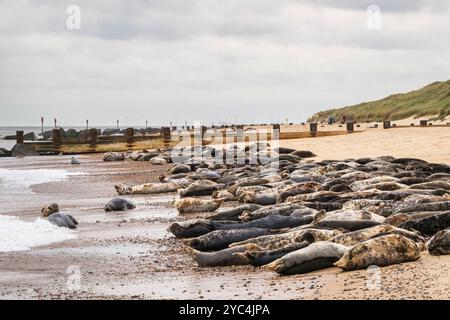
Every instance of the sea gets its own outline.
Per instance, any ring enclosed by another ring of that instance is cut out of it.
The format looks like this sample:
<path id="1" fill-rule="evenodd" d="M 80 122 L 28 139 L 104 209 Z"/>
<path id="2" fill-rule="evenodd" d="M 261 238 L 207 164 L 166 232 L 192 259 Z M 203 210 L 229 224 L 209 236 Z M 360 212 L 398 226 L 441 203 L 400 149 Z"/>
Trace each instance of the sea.
<path id="1" fill-rule="evenodd" d="M 24 135 L 28 133 L 33 132 L 38 136 L 42 130 L 40 126 L 34 127 L 0 127 L 0 148 L 4 148 L 10 151 L 14 146 L 16 142 L 15 140 L 3 140 L 4 136 L 15 135 L 17 131 L 24 131 Z M 63 129 L 74 129 L 78 131 L 86 129 L 86 127 L 76 126 L 68 126 Z M 97 126 L 95 128 L 101 129 L 114 128 L 109 126 Z M 53 129 L 53 127 L 44 127 L 43 130 L 48 131 Z M 120 127 L 120 129 L 124 129 L 127 127 Z M 140 129 L 145 127 L 134 127 Z"/>

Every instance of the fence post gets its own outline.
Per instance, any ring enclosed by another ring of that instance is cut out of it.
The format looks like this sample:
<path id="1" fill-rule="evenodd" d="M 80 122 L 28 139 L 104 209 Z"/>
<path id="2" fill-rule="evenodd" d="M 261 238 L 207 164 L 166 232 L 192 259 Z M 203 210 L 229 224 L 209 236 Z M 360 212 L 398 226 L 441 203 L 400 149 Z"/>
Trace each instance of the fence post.
<path id="1" fill-rule="evenodd" d="M 56 146 L 60 146 L 62 143 L 62 139 L 61 130 L 59 129 L 53 129 L 52 140 L 54 145 Z"/>
<path id="2" fill-rule="evenodd" d="M 23 144 L 24 140 L 24 131 L 16 131 L 16 143 L 19 144 Z"/>
<path id="3" fill-rule="evenodd" d="M 383 129 L 389 129 L 391 126 L 391 122 L 389 121 L 383 121 Z"/>
<path id="4" fill-rule="evenodd" d="M 311 135 L 315 136 L 317 133 L 317 124 L 316 122 L 314 123 L 310 123 L 310 131 Z"/>
<path id="5" fill-rule="evenodd" d="M 93 128 L 91 128 L 90 130 L 89 128 L 90 142 L 91 146 L 95 146 L 97 143 L 97 139 L 98 133 L 97 129 Z"/>
<path id="6" fill-rule="evenodd" d="M 170 127 L 162 127 L 161 129 L 162 139 L 164 144 L 169 144 L 171 140 L 171 132 Z"/>

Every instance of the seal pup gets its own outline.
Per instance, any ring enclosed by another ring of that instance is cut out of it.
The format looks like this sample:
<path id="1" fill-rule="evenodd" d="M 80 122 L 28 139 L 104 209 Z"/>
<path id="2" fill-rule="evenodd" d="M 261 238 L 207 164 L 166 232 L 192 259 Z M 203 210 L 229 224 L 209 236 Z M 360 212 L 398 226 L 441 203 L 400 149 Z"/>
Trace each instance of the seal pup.
<path id="1" fill-rule="evenodd" d="M 237 253 L 244 252 L 247 250 L 256 250 L 261 249 L 253 244 L 246 244 L 248 245 L 237 246 L 239 247 L 228 248 L 213 252 L 202 252 L 187 246 L 183 248 L 184 252 L 188 254 L 195 260 L 199 267 L 212 267 L 223 266 L 242 265 L 246 265 L 250 263 L 250 259 L 249 259 L 244 255 L 237 255 Z"/>
<path id="2" fill-rule="evenodd" d="M 166 183 L 147 183 L 139 185 L 133 186 L 128 186 L 116 185 L 115 188 L 118 195 L 122 195 L 145 194 L 153 194 L 168 193 L 175 192 L 182 187 L 178 184 L 171 182 Z"/>
<path id="3" fill-rule="evenodd" d="M 281 258 L 274 261 L 263 268 L 271 270 L 283 275 L 302 274 L 330 267 L 332 267 L 335 262 L 342 258 L 349 249 L 348 247 L 340 244 L 324 241 L 320 241 L 311 244 L 304 248 L 287 254 Z"/>
<path id="4" fill-rule="evenodd" d="M 45 217 L 46 217 L 54 213 L 60 212 L 59 211 L 59 207 L 57 203 L 51 203 L 53 204 L 45 205 L 41 210 L 41 214 Z"/>
<path id="5" fill-rule="evenodd" d="M 448 229 L 442 230 L 440 231 L 433 236 L 430 240 L 427 245 L 428 252 L 432 255 L 450 255 L 450 228 L 446 228 Z"/>
<path id="6" fill-rule="evenodd" d="M 380 266 L 380 267 L 412 261 L 419 259 L 420 255 L 420 248 L 415 242 L 401 235 L 392 234 L 365 241 L 350 248 L 340 260 L 335 263 L 335 265 L 345 271 L 364 269 L 372 265 Z"/>
<path id="7" fill-rule="evenodd" d="M 184 240 L 183 243 L 188 246 L 200 251 L 216 251 L 221 250 L 227 248 L 230 244 L 241 241 L 265 235 L 273 234 L 274 231 L 266 229 L 253 228 L 251 229 L 223 230 L 216 230 L 204 235 L 195 238 L 189 239 Z"/>
<path id="8" fill-rule="evenodd" d="M 442 213 L 415 220 L 410 220 L 403 223 L 399 225 L 399 228 L 417 230 L 422 234 L 426 236 L 432 236 L 438 232 L 445 229 L 450 227 L 450 210 Z"/>
<path id="9" fill-rule="evenodd" d="M 215 211 L 222 205 L 223 201 L 222 199 L 218 199 L 208 200 L 196 198 L 183 198 L 175 202 L 175 206 L 180 214 L 191 213 L 211 212 Z"/>
<path id="10" fill-rule="evenodd" d="M 48 216 L 48 221 L 55 225 L 59 227 L 65 227 L 70 229 L 74 229 L 78 226 L 78 222 L 73 216 L 66 214 L 56 213 L 52 214 Z"/>
<path id="11" fill-rule="evenodd" d="M 103 161 L 109 162 L 114 161 L 125 161 L 125 154 L 118 153 L 114 152 L 109 152 L 104 154 Z"/>
<path id="12" fill-rule="evenodd" d="M 136 209 L 135 205 L 131 202 L 123 198 L 114 198 L 106 204 L 104 208 L 105 212 L 118 211 L 125 211 L 131 209 Z"/>

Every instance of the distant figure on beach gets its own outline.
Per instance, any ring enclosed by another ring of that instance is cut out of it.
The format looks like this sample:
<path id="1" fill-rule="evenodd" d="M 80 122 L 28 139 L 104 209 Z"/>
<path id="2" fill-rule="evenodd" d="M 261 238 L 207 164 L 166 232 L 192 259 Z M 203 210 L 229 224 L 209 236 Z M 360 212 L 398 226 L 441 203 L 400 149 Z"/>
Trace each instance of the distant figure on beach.
<path id="1" fill-rule="evenodd" d="M 74 157 L 72 157 L 71 160 L 71 164 L 74 165 L 79 165 L 82 163 Z"/>

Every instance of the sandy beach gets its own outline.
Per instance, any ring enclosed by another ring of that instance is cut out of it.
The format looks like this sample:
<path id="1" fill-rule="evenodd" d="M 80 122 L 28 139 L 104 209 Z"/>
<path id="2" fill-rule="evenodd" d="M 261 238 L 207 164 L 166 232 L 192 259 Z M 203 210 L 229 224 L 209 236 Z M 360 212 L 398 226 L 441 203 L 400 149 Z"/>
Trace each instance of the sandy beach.
<path id="1" fill-rule="evenodd" d="M 367 285 L 369 274 L 366 270 L 342 273 L 336 267 L 308 274 L 283 277 L 249 266 L 218 268 L 200 268 L 182 251 L 178 241 L 166 231 L 169 224 L 177 219 L 177 211 L 171 206 L 176 194 L 156 196 L 128 196 L 138 208 L 124 213 L 105 213 L 102 206 L 116 195 L 113 185 L 118 183 L 133 184 L 157 181 L 159 174 L 166 172 L 169 166 L 155 166 L 145 162 L 132 162 L 104 163 L 101 155 L 78 156 L 82 166 L 70 166 L 68 156 L 32 157 L 19 159 L 9 158 L 0 159 L 0 169 L 15 170 L 65 170 L 73 174 L 64 179 L 31 186 L 31 192 L 0 195 L 1 215 L 19 216 L 23 221 L 33 221 L 40 216 L 40 209 L 45 204 L 57 201 L 63 213 L 70 213 L 79 220 L 79 226 L 75 233 L 75 239 L 32 248 L 28 251 L 0 252 L 0 299 L 77 299 L 81 298 L 98 299 L 318 299 L 450 299 L 450 256 L 435 257 L 423 252 L 419 261 L 380 268 L 381 286 L 374 289 Z M 338 159 L 385 155 L 417 157 L 435 162 L 450 163 L 450 130 L 446 128 L 409 128 L 405 129 L 367 131 L 340 136 L 282 141 L 280 145 L 310 150 L 318 155 L 317 159 Z M 67 285 L 74 267 L 81 275 L 80 287 L 75 289 Z"/>

